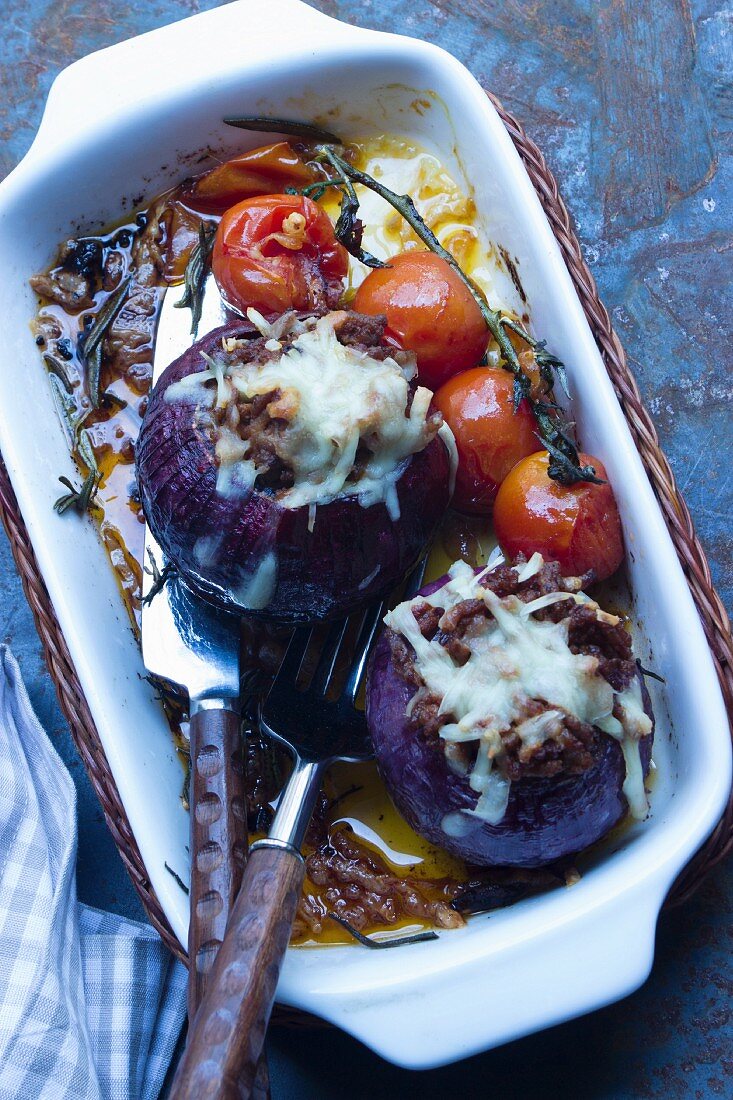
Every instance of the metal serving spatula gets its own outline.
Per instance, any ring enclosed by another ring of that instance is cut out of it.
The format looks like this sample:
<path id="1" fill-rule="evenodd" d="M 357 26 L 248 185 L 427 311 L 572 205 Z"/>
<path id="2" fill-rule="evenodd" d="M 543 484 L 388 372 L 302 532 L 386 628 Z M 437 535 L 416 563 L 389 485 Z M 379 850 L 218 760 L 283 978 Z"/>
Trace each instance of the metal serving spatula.
<path id="1" fill-rule="evenodd" d="M 144 663 L 149 672 L 184 688 L 190 697 L 191 803 L 191 860 L 188 1011 L 191 1022 L 203 996 L 209 970 L 223 937 L 228 917 L 241 881 L 247 844 L 244 775 L 237 707 L 239 692 L 239 620 L 213 609 L 190 592 L 175 576 L 148 602 L 144 602 L 142 613 L 142 646 Z M 192 343 L 190 310 L 175 307 L 181 288 L 173 288 L 165 294 L 157 332 L 153 373 L 154 384 L 168 364 L 183 353 Z M 146 528 L 143 596 L 149 596 L 156 571 L 162 572 L 165 564 L 160 548 Z M 220 297 L 212 280 L 207 287 L 199 329 L 202 335 L 223 322 Z"/>
<path id="2" fill-rule="evenodd" d="M 202 1096 L 225 1100 L 249 1100 L 257 1095 L 257 1066 L 305 874 L 305 865 L 300 849 L 326 769 L 336 760 L 360 760 L 372 756 L 364 713 L 358 707 L 359 691 L 371 646 L 389 601 L 376 601 L 344 621 L 331 624 L 322 640 L 317 627 L 300 627 L 294 632 L 281 666 L 261 710 L 261 729 L 290 747 L 295 760 L 292 773 L 282 793 L 268 837 L 252 845 L 241 888 L 228 922 L 225 939 L 213 964 L 210 980 L 171 1088 L 171 1100 L 201 1100 Z M 423 559 L 406 580 L 401 597 L 407 599 L 418 592 L 426 566 Z M 318 658 L 314 670 L 309 669 L 309 655 Z"/>

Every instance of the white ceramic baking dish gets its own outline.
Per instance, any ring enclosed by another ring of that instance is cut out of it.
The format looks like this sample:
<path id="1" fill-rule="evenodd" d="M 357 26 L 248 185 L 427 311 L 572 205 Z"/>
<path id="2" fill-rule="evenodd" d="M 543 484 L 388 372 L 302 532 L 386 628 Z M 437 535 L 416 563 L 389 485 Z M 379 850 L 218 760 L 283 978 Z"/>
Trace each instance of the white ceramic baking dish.
<path id="1" fill-rule="evenodd" d="M 657 914 L 672 880 L 715 825 L 730 786 L 730 746 L 725 712 L 705 638 L 675 553 L 550 228 L 510 139 L 478 83 L 453 57 L 421 41 L 359 30 L 329 19 L 295 0 L 241 1 L 93 54 L 62 72 L 54 84 L 37 138 L 23 162 L 0 187 L 0 297 L 4 352 L 0 376 L 0 445 L 43 573 L 153 885 L 177 935 L 185 942 L 188 901 L 163 863 L 186 875 L 188 823 L 179 801 L 181 771 L 165 721 L 153 697 L 105 554 L 90 523 L 52 513 L 58 475 L 74 473 L 29 323 L 36 305 L 27 278 L 51 261 L 58 242 L 79 231 L 94 231 L 177 180 L 203 152 L 226 154 L 262 139 L 221 125 L 223 115 L 260 113 L 319 120 L 347 137 L 383 131 L 407 134 L 437 151 L 464 186 L 472 186 L 485 232 L 517 257 L 535 328 L 568 365 L 580 435 L 586 449 L 603 457 L 619 500 L 625 526 L 639 655 L 666 678 L 666 689 L 655 692 L 657 773 L 650 817 L 598 851 L 579 884 L 470 921 L 466 929 L 441 935 L 439 941 L 383 954 L 352 947 L 289 950 L 278 999 L 331 1020 L 392 1061 L 408 1067 L 427 1067 L 454 1060 L 601 1006 L 630 992 L 644 980 L 651 966 Z"/>

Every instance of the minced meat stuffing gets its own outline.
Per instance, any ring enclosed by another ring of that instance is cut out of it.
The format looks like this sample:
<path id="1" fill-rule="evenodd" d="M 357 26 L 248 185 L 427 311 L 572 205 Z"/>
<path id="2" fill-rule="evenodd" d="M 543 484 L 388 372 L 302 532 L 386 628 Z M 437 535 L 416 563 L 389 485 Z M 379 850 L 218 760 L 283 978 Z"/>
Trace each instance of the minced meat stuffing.
<path id="1" fill-rule="evenodd" d="M 580 774 L 593 765 L 601 732 L 568 713 L 550 723 L 546 738 L 539 744 L 525 744 L 513 728 L 501 733 L 503 749 L 496 763 L 502 774 L 510 780 Z M 598 671 L 617 692 L 627 688 L 637 674 L 630 635 L 621 623 L 599 619 L 592 607 L 563 600 L 532 612 L 535 619 L 567 623 L 569 648 L 573 653 L 593 656 L 599 660 Z M 429 641 L 435 640 L 446 649 L 457 666 L 464 665 L 472 652 L 466 642 L 491 616 L 491 612 L 482 600 L 474 598 L 462 601 L 447 611 L 423 601 L 415 602 L 412 610 L 422 635 Z M 507 565 L 498 566 L 483 578 L 481 583 L 501 598 L 515 596 L 527 604 L 547 594 L 562 591 L 578 592 L 581 587 L 580 578 L 563 578 L 558 563 L 546 561 L 536 575 L 520 582 L 517 570 Z M 472 745 L 443 745 L 440 740 L 440 727 L 454 719 L 451 713 L 440 713 L 440 696 L 419 689 L 409 717 L 416 734 L 441 751 L 450 751 L 454 764 L 469 769 L 476 750 Z M 418 689 L 425 687 L 414 663 L 412 647 L 397 633 L 388 631 L 395 666 L 404 680 Z M 554 708 L 536 699 L 523 717 L 533 717 Z"/>

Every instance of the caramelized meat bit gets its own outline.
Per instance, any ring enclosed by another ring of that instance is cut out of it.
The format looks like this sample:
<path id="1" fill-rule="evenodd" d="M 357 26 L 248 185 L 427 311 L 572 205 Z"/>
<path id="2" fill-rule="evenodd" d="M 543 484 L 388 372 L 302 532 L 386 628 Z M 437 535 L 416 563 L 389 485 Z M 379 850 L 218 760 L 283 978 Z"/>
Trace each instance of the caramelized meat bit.
<path id="1" fill-rule="evenodd" d="M 390 645 L 394 664 L 401 677 L 408 683 L 417 687 L 421 685 L 422 680 L 414 665 L 414 653 L 410 645 L 399 634 L 388 630 L 387 635 Z"/>
<path id="2" fill-rule="evenodd" d="M 410 717 L 412 722 L 416 726 L 419 735 L 427 741 L 432 742 L 439 746 L 439 729 L 449 720 L 450 716 L 446 714 L 439 714 L 441 700 L 439 695 L 422 690 L 414 701 Z"/>
<path id="3" fill-rule="evenodd" d="M 369 316 L 358 313 L 344 311 L 342 321 L 334 326 L 334 330 L 339 341 L 342 345 L 374 353 L 375 349 L 381 349 L 386 323 L 386 316 Z M 390 354 L 390 349 L 385 350 Z"/>
<path id="4" fill-rule="evenodd" d="M 93 307 L 93 299 L 90 294 L 87 280 L 80 274 L 57 268 L 47 274 L 41 274 L 31 277 L 30 284 L 34 291 L 41 297 L 61 306 L 70 313 L 74 314 Z"/>
<path id="5" fill-rule="evenodd" d="M 438 624 L 443 613 L 443 609 L 434 607 L 426 601 L 422 601 L 413 605 L 412 611 L 421 633 L 426 640 L 431 640 L 434 636 L 438 628 Z"/>
<path id="6" fill-rule="evenodd" d="M 35 292 L 44 298 L 54 302 L 72 314 L 92 308 L 94 304 L 94 294 L 101 282 L 103 249 L 100 241 L 93 239 L 68 240 L 59 253 L 57 265 L 49 271 L 32 277 L 30 283 Z"/>
<path id="7" fill-rule="evenodd" d="M 552 777 L 559 774 L 580 775 L 592 766 L 594 758 L 595 735 L 592 727 L 569 714 L 565 713 L 557 717 L 552 717 L 548 725 L 549 736 L 540 744 L 525 743 L 515 727 L 501 734 L 504 750 L 500 764 L 502 773 L 512 781 L 524 778 Z M 535 702 L 527 718 L 536 720 L 543 714 L 555 715 L 556 711 L 542 703 Z"/>
<path id="8" fill-rule="evenodd" d="M 490 612 L 482 600 L 473 598 L 462 601 L 443 614 L 440 620 L 440 629 L 444 635 L 459 638 L 475 635 L 477 629 L 481 628 L 490 616 Z"/>
<path id="9" fill-rule="evenodd" d="M 369 927 L 391 925 L 407 917 L 427 922 L 439 928 L 454 928 L 462 925 L 463 919 L 449 906 L 456 888 L 444 882 L 441 897 L 434 899 L 426 894 L 426 884 L 417 879 L 396 877 L 381 860 L 361 845 L 347 828 L 333 831 L 306 859 L 306 876 L 317 888 L 328 909 L 343 917 L 359 931 Z M 305 898 L 299 904 L 297 929 L 302 935 L 307 928 L 314 935 L 320 933 L 326 913 L 311 899 Z"/>
<path id="10" fill-rule="evenodd" d="M 613 624 L 597 620 L 592 608 L 582 605 L 576 605 L 572 609 L 568 618 L 569 646 L 572 652 L 588 654 L 599 658 L 599 671 L 616 691 L 621 691 L 628 687 L 636 675 L 636 665 L 633 658 L 631 637 L 622 624 Z"/>
<path id="11" fill-rule="evenodd" d="M 470 647 L 463 642 L 454 635 L 447 635 L 441 634 L 439 638 L 441 643 L 451 656 L 455 664 L 462 667 L 467 662 L 470 657 L 471 653 Z"/>

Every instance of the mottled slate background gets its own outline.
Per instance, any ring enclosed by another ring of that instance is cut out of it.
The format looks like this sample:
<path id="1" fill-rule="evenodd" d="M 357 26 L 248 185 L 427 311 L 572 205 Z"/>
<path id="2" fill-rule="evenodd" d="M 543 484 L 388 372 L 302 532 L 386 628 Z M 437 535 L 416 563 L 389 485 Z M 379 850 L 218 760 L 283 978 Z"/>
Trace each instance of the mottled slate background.
<path id="1" fill-rule="evenodd" d="M 731 307 L 733 100 L 733 11 L 712 0 L 320 0 L 313 6 L 351 23 L 424 37 L 450 50 L 523 121 L 558 177 L 604 299 L 610 309 L 708 552 L 717 584 L 729 608 L 733 602 L 733 568 L 729 516 L 733 504 L 731 400 Z M 733 1096 L 733 1033 L 731 1028 L 733 875 L 730 866 L 716 870 L 689 906 L 661 917 L 654 970 L 645 988 L 618 1005 L 456 1066 L 420 1076 L 395 1070 L 339 1032 L 274 1029 L 269 1044 L 274 1100 L 402 1095 L 417 1089 L 423 1096 L 655 1098 Z M 0 107 L 0 176 L 11 170 L 32 141 L 48 88 L 59 69 L 90 51 L 216 5 L 215 0 L 153 0 L 137 9 L 98 0 L 5 0 Z M 140 912 L 58 708 L 5 540 L 0 547 L 0 636 L 17 652 L 39 717 L 61 748 L 78 785 L 80 826 L 79 893 L 84 900 L 134 915 Z"/>

